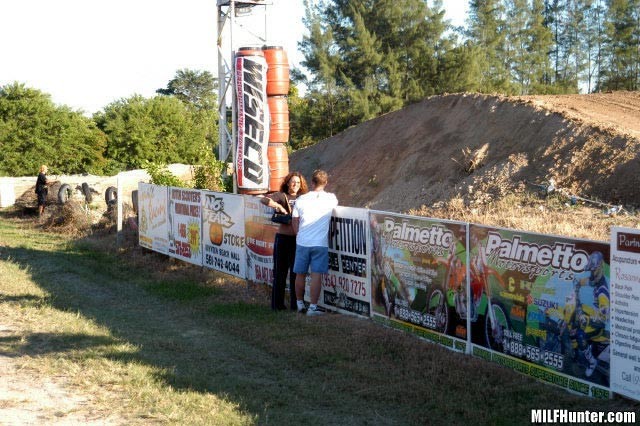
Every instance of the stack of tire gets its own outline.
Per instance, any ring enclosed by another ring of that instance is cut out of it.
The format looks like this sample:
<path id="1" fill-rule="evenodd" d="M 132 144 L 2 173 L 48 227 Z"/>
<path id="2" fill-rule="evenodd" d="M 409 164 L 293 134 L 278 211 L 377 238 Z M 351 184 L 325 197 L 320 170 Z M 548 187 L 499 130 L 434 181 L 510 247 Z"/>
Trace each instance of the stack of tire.
<path id="1" fill-rule="evenodd" d="M 269 191 L 279 191 L 282 183 L 289 172 L 289 164 L 286 144 L 289 138 L 289 115 L 287 97 L 289 90 L 289 67 L 286 51 L 280 46 L 265 46 L 262 48 L 267 64 L 267 91 L 270 120 L 270 126 L 268 150 L 268 158 L 270 174 Z"/>
<path id="2" fill-rule="evenodd" d="M 117 205 L 117 188 L 113 186 L 110 186 L 106 189 L 105 194 L 105 201 L 107 205 L 108 209 L 113 208 Z"/>
<path id="3" fill-rule="evenodd" d="M 57 201 L 61 204 L 65 204 L 71 199 L 73 191 L 70 185 L 65 183 L 60 186 L 57 192 Z M 93 196 L 92 192 L 96 192 L 89 186 L 89 184 L 85 182 L 80 185 L 82 186 L 77 186 L 76 189 L 81 191 L 85 199 L 85 203 L 89 204 L 93 202 Z"/>

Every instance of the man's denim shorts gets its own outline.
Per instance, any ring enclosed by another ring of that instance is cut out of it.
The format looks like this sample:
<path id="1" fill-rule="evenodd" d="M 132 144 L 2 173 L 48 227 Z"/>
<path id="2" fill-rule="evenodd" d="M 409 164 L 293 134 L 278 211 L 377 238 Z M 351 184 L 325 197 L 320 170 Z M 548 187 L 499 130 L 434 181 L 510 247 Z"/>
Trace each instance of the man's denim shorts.
<path id="1" fill-rule="evenodd" d="M 295 274 L 305 274 L 309 272 L 309 266 L 312 273 L 328 273 L 328 248 L 318 246 L 308 247 L 297 245 L 296 247 L 295 260 L 293 270 Z"/>

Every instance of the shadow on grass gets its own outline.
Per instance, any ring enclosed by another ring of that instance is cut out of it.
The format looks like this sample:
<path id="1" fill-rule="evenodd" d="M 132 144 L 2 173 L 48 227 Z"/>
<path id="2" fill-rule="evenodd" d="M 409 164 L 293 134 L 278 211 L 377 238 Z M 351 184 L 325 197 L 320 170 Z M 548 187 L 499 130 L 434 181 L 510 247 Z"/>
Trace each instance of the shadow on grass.
<path id="1" fill-rule="evenodd" d="M 18 336 L 8 336 L 0 337 L 0 355 L 11 357 L 18 357 L 24 355 L 33 356 L 37 356 L 55 353 L 61 354 L 89 349 L 94 349 L 119 344 L 118 340 L 111 337 L 103 336 L 97 336 L 81 333 L 30 333 L 30 334 Z"/>
<path id="2" fill-rule="evenodd" d="M 267 307 L 240 302 L 221 304 L 216 301 L 217 291 L 188 280 L 153 282 L 146 271 L 133 270 L 116 257 L 76 245 L 65 250 L 52 252 L 21 247 L 3 247 L 0 260 L 10 259 L 30 271 L 33 282 L 53 296 L 46 300 L 55 308 L 78 313 L 109 329 L 113 339 L 85 339 L 81 336 L 28 336 L 22 350 L 37 351 L 44 340 L 51 339 L 56 352 L 63 353 L 81 349 L 99 349 L 103 357 L 122 363 L 142 364 L 154 368 L 156 380 L 175 389 L 215 395 L 236 404 L 260 424 L 465 424 L 508 424 L 528 422 L 531 408 L 602 409 L 615 407 L 604 402 L 578 398 L 482 361 L 421 342 L 400 333 L 374 326 L 370 322 L 337 315 L 309 318 L 288 312 L 273 313 Z M 15 303 L 40 303 L 27 296 L 15 296 Z M 125 341 L 136 349 L 126 353 L 115 349 Z M 18 344 L 8 339 L 3 345 Z"/>
<path id="3" fill-rule="evenodd" d="M 293 313 L 274 313 L 267 307 L 244 303 L 216 304 L 215 298 L 221 290 L 185 280 L 155 282 L 147 278 L 145 271 L 131 271 L 113 256 L 89 251 L 81 246 L 72 246 L 62 251 L 46 251 L 30 248 L 5 246 L 0 254 L 0 260 L 11 261 L 30 272 L 32 281 L 52 296 L 40 297 L 29 295 L 0 295 L 0 301 L 28 306 L 49 305 L 59 310 L 77 313 L 97 324 L 108 328 L 112 337 L 98 337 L 79 334 L 32 334 L 20 338 L 6 337 L 0 340 L 0 354 L 14 356 L 18 354 L 41 355 L 48 353 L 65 354 L 85 350 L 99 351 L 102 357 L 118 362 L 148 365 L 156 372 L 156 379 L 173 388 L 215 395 L 238 405 L 240 411 L 254 417 L 261 425 L 265 418 L 277 419 L 277 424 L 298 424 L 300 410 L 307 411 L 308 424 L 341 423 L 335 415 L 301 407 L 314 407 L 317 396 L 312 377 L 306 376 L 292 366 L 293 360 L 284 360 L 254 343 L 265 336 L 264 328 L 286 331 Z M 132 352 L 121 352 L 113 349 L 125 341 L 137 348 Z M 191 306 L 191 300 L 196 305 L 206 298 L 213 299 L 211 304 L 198 309 Z M 288 402 L 294 394 L 298 399 L 292 405 Z M 283 389 L 288 396 L 283 400 Z"/>
<path id="4" fill-rule="evenodd" d="M 33 295 L 8 295 L 0 294 L 0 303 L 4 302 L 18 304 L 22 306 L 40 306 L 51 303 L 49 299 L 44 297 Z"/>

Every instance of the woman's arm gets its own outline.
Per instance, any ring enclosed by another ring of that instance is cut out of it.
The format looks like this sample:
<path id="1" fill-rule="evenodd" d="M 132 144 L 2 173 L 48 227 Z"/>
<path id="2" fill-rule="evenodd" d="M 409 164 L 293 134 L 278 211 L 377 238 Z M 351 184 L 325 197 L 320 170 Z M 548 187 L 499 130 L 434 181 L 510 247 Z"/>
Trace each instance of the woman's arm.
<path id="1" fill-rule="evenodd" d="M 280 204 L 268 196 L 267 196 L 260 198 L 260 202 L 264 205 L 265 205 L 274 209 L 278 212 L 285 213 L 287 213 L 287 210 Z"/>

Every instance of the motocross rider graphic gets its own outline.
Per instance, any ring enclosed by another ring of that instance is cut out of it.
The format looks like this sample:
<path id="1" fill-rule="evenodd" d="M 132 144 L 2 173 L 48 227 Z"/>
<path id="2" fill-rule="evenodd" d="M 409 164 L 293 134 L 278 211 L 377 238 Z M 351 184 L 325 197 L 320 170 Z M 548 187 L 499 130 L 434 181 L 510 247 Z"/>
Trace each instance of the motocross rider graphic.
<path id="1" fill-rule="evenodd" d="M 604 275 L 604 259 L 601 252 L 595 251 L 591 255 L 584 271 L 590 275 L 574 279 L 572 292 L 567 296 L 563 308 L 556 308 L 550 307 L 545 310 L 545 322 L 541 324 L 541 328 L 547 331 L 549 336 L 556 337 L 547 339 L 543 347 L 547 350 L 562 353 L 569 350 L 571 358 L 576 361 L 583 356 L 586 363 L 584 374 L 587 378 L 592 376 L 599 364 L 599 359 L 608 362 L 608 357 L 603 355 L 604 350 L 608 351 L 607 345 L 609 340 L 605 331 L 609 313 L 609 292 L 607 279 Z M 587 285 L 593 287 L 593 306 L 581 303 L 580 295 L 580 289 Z M 606 365 L 602 368 L 607 369 Z"/>
<path id="2" fill-rule="evenodd" d="M 580 287 L 588 285 L 593 288 L 594 306 L 581 305 L 578 299 L 573 313 L 570 318 L 572 327 L 571 338 L 575 340 L 577 347 L 582 353 L 588 363 L 585 373 L 586 377 L 590 377 L 596 369 L 598 362 L 592 352 L 592 342 L 602 339 L 609 316 L 610 301 L 609 292 L 609 284 L 604 274 L 604 258 L 602 252 L 594 251 L 590 256 L 585 271 L 589 272 L 589 276 L 576 280 L 576 295 L 578 294 Z"/>
<path id="3" fill-rule="evenodd" d="M 471 235 L 472 242 L 477 248 L 477 252 L 470 260 L 470 270 L 472 301 L 475 302 L 471 305 L 473 318 L 475 315 L 476 309 L 481 300 L 483 292 L 491 299 L 491 292 L 489 276 L 492 275 L 497 279 L 499 284 L 504 288 L 504 284 L 501 275 L 493 269 L 487 266 L 486 251 L 485 245 L 481 243 L 479 237 L 475 235 Z M 493 317 L 493 313 L 490 308 L 489 313 L 492 325 L 496 323 Z"/>
<path id="4" fill-rule="evenodd" d="M 585 270 L 589 271 L 590 274 L 588 278 L 584 278 L 580 281 L 580 285 L 588 285 L 593 287 L 594 307 L 598 315 L 598 319 L 604 322 L 608 321 L 610 305 L 609 284 L 604 274 L 604 258 L 602 253 L 598 251 L 594 251 L 590 256 L 588 264 Z"/>
<path id="5" fill-rule="evenodd" d="M 454 292 L 454 299 L 456 311 L 460 316 L 462 318 L 466 318 L 467 311 L 466 300 L 466 288 L 465 284 L 466 274 L 466 267 L 456 253 L 457 245 L 457 241 L 453 241 L 449 249 L 447 258 L 439 257 L 435 259 L 436 264 L 442 264 L 445 268 L 445 274 L 443 286 L 444 290 L 450 290 Z"/>
<path id="6" fill-rule="evenodd" d="M 393 315 L 397 297 L 409 302 L 413 299 L 409 293 L 407 286 L 398 278 L 394 268 L 393 262 L 388 261 L 387 257 L 383 251 L 383 238 L 381 226 L 374 217 L 371 217 L 370 222 L 372 241 L 373 262 L 372 263 L 372 280 L 379 283 L 379 287 L 385 307 L 385 312 L 389 319 Z"/>
<path id="7" fill-rule="evenodd" d="M 373 215 L 370 219 L 370 224 L 372 240 L 372 252 L 373 256 L 372 269 L 372 281 L 378 284 L 380 293 L 384 302 L 385 310 L 385 314 L 390 318 L 393 311 L 394 300 L 395 291 L 392 290 L 397 287 L 396 283 L 391 282 L 391 278 L 395 278 L 395 274 L 391 274 L 387 262 L 385 262 L 382 250 L 382 229 Z"/>

